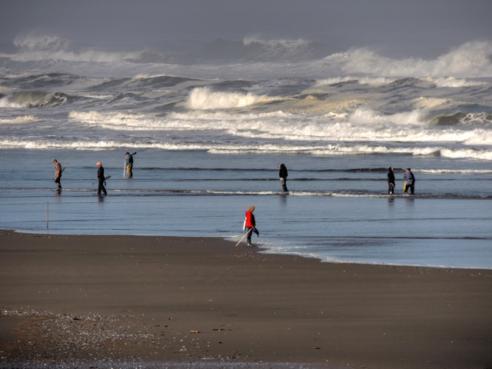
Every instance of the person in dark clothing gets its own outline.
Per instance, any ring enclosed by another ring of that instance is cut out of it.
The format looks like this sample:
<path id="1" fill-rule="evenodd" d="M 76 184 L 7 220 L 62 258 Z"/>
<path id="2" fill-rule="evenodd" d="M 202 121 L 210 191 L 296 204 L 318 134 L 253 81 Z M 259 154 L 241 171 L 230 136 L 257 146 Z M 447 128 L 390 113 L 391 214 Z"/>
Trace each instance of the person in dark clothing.
<path id="1" fill-rule="evenodd" d="M 125 157 L 125 176 L 128 178 L 132 178 L 133 176 L 133 165 L 134 161 L 133 156 L 137 154 L 137 152 L 132 153 L 128 152 L 126 152 Z"/>
<path id="2" fill-rule="evenodd" d="M 287 183 L 286 185 L 288 175 L 288 171 L 287 168 L 283 162 L 282 164 L 280 164 L 279 172 L 279 176 L 281 185 L 281 188 L 283 192 L 288 192 Z"/>
<path id="3" fill-rule="evenodd" d="M 53 164 L 55 173 L 54 174 L 54 181 L 57 185 L 57 190 L 60 191 L 62 190 L 61 181 L 61 180 L 63 169 L 60 162 L 56 159 L 55 158 L 52 162 Z"/>
<path id="4" fill-rule="evenodd" d="M 408 193 L 409 189 L 410 191 L 410 192 L 413 196 L 415 189 L 415 181 L 416 183 L 415 177 L 412 171 L 411 172 L 411 168 L 407 168 L 404 174 L 404 193 Z"/>
<path id="5" fill-rule="evenodd" d="M 96 165 L 98 169 L 97 172 L 98 185 L 98 189 L 97 193 L 99 197 L 102 194 L 107 195 L 107 192 L 105 186 L 106 177 L 105 176 L 104 169 L 103 165 L 101 161 L 97 161 Z"/>
<path id="6" fill-rule="evenodd" d="M 389 166 L 387 175 L 388 187 L 388 194 L 392 195 L 394 194 L 395 184 L 395 175 L 392 167 L 390 167 Z"/>

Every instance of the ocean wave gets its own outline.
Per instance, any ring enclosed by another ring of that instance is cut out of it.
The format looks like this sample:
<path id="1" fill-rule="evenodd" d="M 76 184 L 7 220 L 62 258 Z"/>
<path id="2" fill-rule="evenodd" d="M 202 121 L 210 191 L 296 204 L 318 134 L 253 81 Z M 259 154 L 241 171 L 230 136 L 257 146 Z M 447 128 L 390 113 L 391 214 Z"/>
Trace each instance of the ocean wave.
<path id="1" fill-rule="evenodd" d="M 90 111 L 86 112 L 78 111 L 70 111 L 68 117 L 71 121 L 82 123 L 101 128 L 120 131 L 121 130 L 141 131 L 158 130 L 166 130 L 168 129 L 179 130 L 180 127 L 175 127 L 166 125 L 164 120 L 148 115 L 136 113 L 110 112 L 106 112 Z"/>
<path id="2" fill-rule="evenodd" d="M 414 170 L 414 172 L 418 172 L 426 174 L 441 174 L 445 175 L 452 174 L 492 174 L 492 168 L 491 170 L 483 169 L 451 169 L 445 168 L 447 169 L 420 169 Z"/>
<path id="3" fill-rule="evenodd" d="M 89 89 L 93 91 L 97 91 L 101 90 L 105 91 L 110 90 L 116 90 L 121 91 L 121 89 L 128 90 L 138 90 L 148 88 L 166 88 L 173 87 L 183 82 L 193 81 L 193 79 L 182 77 L 163 75 L 154 75 L 138 74 L 133 77 L 120 78 L 102 82 L 92 86 Z"/>
<path id="4" fill-rule="evenodd" d="M 64 104 L 72 98 L 68 95 L 63 93 L 57 92 L 52 93 L 40 91 L 23 91 L 19 92 L 15 92 L 10 95 L 6 96 L 0 98 L 0 108 L 23 108 L 46 107 L 51 107 Z"/>
<path id="5" fill-rule="evenodd" d="M 439 115 L 432 118 L 431 121 L 433 124 L 441 126 L 451 126 L 459 124 L 469 125 L 474 124 L 484 125 L 485 124 L 492 124 L 492 112 L 478 112 L 474 113 L 466 112 L 457 112 L 452 114 L 446 115 Z"/>
<path id="6" fill-rule="evenodd" d="M 435 77 L 444 78 L 453 77 L 457 78 L 484 77 L 488 77 L 492 76 L 492 62 L 490 58 L 492 54 L 492 42 L 482 41 L 475 41 L 466 43 L 434 59 L 427 60 L 418 58 L 396 59 L 383 56 L 367 48 L 355 49 L 327 56 L 323 61 L 330 66 L 335 66 L 341 69 L 345 74 L 360 74 L 390 77 L 412 76 L 415 77 Z"/>
<path id="7" fill-rule="evenodd" d="M 39 120 L 38 118 L 32 115 L 25 115 L 21 116 L 18 116 L 6 118 L 0 118 L 0 124 L 28 124 L 38 122 Z M 1 98 L 0 100 L 0 105 L 1 103 Z"/>
<path id="8" fill-rule="evenodd" d="M 477 86 L 483 82 L 469 80 L 475 78 L 492 77 L 492 41 L 473 41 L 462 44 L 433 59 L 413 58 L 402 58 L 398 59 L 384 56 L 368 48 L 356 48 L 327 55 L 323 46 L 307 40 L 271 40 L 254 37 L 246 37 L 240 41 L 217 40 L 201 50 L 201 55 L 187 56 L 174 56 L 166 56 L 158 51 L 140 50 L 121 52 L 90 49 L 76 50 L 70 47 L 70 42 L 58 36 L 50 35 L 29 34 L 17 37 L 14 43 L 18 48 L 17 52 L 0 54 L 4 58 L 20 62 L 30 61 L 37 62 L 53 60 L 70 63 L 63 66 L 78 71 L 76 63 L 100 63 L 109 72 L 121 68 L 135 72 L 136 67 L 140 67 L 140 73 L 165 73 L 204 77 L 204 75 L 217 76 L 217 64 L 221 64 L 221 76 L 226 75 L 249 79 L 258 79 L 276 76 L 309 76 L 316 79 L 351 76 L 385 78 L 403 78 L 407 77 L 422 78 L 435 87 L 455 88 Z M 367 79 L 364 83 L 370 84 L 376 81 Z"/>
<path id="9" fill-rule="evenodd" d="M 414 100 L 414 104 L 418 109 L 427 110 L 434 109 L 440 107 L 446 106 L 447 105 L 451 102 L 448 98 L 428 97 L 426 97 L 422 96 Z"/>
<path id="10" fill-rule="evenodd" d="M 253 105 L 267 103 L 276 100 L 276 98 L 256 95 L 252 93 L 230 92 L 213 91 L 206 87 L 199 87 L 193 89 L 190 93 L 186 105 L 189 109 L 198 110 L 230 109 L 247 107 Z"/>
<path id="11" fill-rule="evenodd" d="M 485 86 L 486 84 L 485 82 L 481 81 L 462 79 L 457 78 L 453 77 L 437 78 L 433 78 L 427 77 L 426 80 L 436 85 L 436 87 L 453 88 L 474 87 L 481 86 Z"/>
<path id="12" fill-rule="evenodd" d="M 393 114 L 381 114 L 371 109 L 362 107 L 355 110 L 348 118 L 349 121 L 354 123 L 369 124 L 386 123 L 390 123 L 398 125 L 422 125 L 425 121 L 424 117 L 424 113 L 420 110 L 415 110 L 406 112 L 402 112 Z"/>
<path id="13" fill-rule="evenodd" d="M 13 42 L 16 47 L 20 49 L 27 50 L 40 50 L 53 51 L 65 49 L 70 46 L 70 42 L 66 39 L 56 35 L 50 34 L 39 34 L 29 33 L 27 34 L 23 34 L 16 36 Z"/>
<path id="14" fill-rule="evenodd" d="M 76 81 L 82 79 L 82 77 L 73 74 L 65 73 L 45 73 L 41 74 L 35 73 L 37 74 L 30 74 L 5 78 L 2 81 L 3 84 L 12 88 L 21 89 L 26 89 L 30 90 L 35 89 L 41 89 L 64 86 L 71 84 Z"/>
<path id="15" fill-rule="evenodd" d="M 389 84 L 395 81 L 395 80 L 391 78 L 381 77 L 366 77 L 358 76 L 360 77 L 350 76 L 345 76 L 343 77 L 334 77 L 323 79 L 317 80 L 315 83 L 315 87 L 330 85 L 336 85 L 355 82 L 362 85 L 375 86 L 381 86 Z"/>
<path id="16" fill-rule="evenodd" d="M 42 150 L 53 149 L 92 150 L 125 149 L 151 149 L 173 151 L 203 151 L 213 154 L 229 155 L 260 154 L 299 154 L 316 156 L 365 155 L 397 155 L 420 156 L 437 156 L 454 159 L 466 159 L 492 161 L 492 151 L 487 149 L 469 148 L 456 148 L 437 146 L 428 146 L 416 147 L 412 145 L 406 146 L 402 145 L 354 144 L 294 145 L 286 143 L 269 144 L 265 143 L 251 144 L 233 144 L 217 142 L 212 143 L 205 138 L 200 142 L 191 143 L 181 142 L 166 142 L 166 140 L 153 139 L 137 140 L 91 140 L 35 139 L 24 139 L 13 137 L 5 137 L 0 140 L 0 149 L 14 149 L 18 148 Z"/>
<path id="17" fill-rule="evenodd" d="M 198 137 L 200 132 L 216 131 L 232 137 L 241 137 L 250 139 L 281 140 L 287 146 L 294 141 L 325 143 L 334 142 L 372 142 L 373 146 L 379 143 L 410 142 L 446 143 L 458 142 L 464 145 L 492 145 L 492 130 L 488 129 L 488 120 L 478 126 L 474 123 L 480 122 L 484 115 L 472 113 L 463 115 L 460 127 L 451 125 L 437 125 L 424 109 L 392 114 L 383 114 L 362 106 L 351 113 L 328 114 L 322 115 L 298 114 L 281 111 L 261 112 L 244 112 L 232 114 L 224 111 L 210 111 L 196 110 L 180 113 L 172 113 L 159 117 L 151 114 L 114 112 L 82 111 L 73 111 L 69 113 L 69 119 L 75 122 L 117 131 L 161 131 L 194 132 Z"/>

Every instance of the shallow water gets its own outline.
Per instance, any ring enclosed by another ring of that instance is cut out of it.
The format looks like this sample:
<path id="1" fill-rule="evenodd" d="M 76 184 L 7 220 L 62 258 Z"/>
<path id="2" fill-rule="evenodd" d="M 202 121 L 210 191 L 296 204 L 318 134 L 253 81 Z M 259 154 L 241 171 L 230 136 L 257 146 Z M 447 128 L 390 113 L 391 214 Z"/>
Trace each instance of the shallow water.
<path id="1" fill-rule="evenodd" d="M 204 152 L 141 151 L 135 157 L 135 178 L 124 180 L 122 171 L 123 153 L 119 151 L 0 150 L 3 166 L 0 170 L 0 228 L 33 232 L 47 232 L 59 234 L 119 234 L 197 236 L 216 236 L 235 239 L 240 235 L 245 209 L 255 203 L 260 239 L 254 240 L 266 248 L 266 252 L 297 254 L 316 257 L 326 261 L 475 268 L 492 268 L 492 167 L 488 161 L 451 160 L 440 157 L 421 158 L 384 155 L 331 157 L 258 155 L 216 155 Z M 397 196 L 386 197 L 385 168 L 390 162 L 396 169 L 414 165 L 417 179 L 415 196 L 401 195 L 401 171 L 397 173 Z M 95 160 L 104 160 L 107 175 L 113 176 L 108 181 L 109 196 L 101 200 L 96 195 Z M 51 159 L 56 156 L 66 168 L 63 175 L 63 192 L 57 195 L 52 179 Z M 276 168 L 284 161 L 289 169 L 289 195 L 280 194 Z"/>

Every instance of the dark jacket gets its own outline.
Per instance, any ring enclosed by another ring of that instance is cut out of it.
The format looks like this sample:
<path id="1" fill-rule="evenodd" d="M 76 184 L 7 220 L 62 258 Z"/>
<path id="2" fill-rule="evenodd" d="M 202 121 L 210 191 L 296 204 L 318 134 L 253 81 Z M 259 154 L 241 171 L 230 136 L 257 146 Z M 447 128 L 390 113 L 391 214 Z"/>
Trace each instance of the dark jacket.
<path id="1" fill-rule="evenodd" d="M 104 167 L 100 166 L 102 167 L 99 167 L 97 173 L 97 177 L 99 181 L 104 181 L 105 179 L 104 171 Z"/>
<path id="2" fill-rule="evenodd" d="M 393 171 L 388 171 L 387 177 L 388 179 L 388 183 L 393 183 L 394 185 L 395 181 L 395 176 Z"/>
<path id="3" fill-rule="evenodd" d="M 282 164 L 280 167 L 279 172 L 279 177 L 282 178 L 287 178 L 288 176 L 288 171 L 286 166 Z"/>

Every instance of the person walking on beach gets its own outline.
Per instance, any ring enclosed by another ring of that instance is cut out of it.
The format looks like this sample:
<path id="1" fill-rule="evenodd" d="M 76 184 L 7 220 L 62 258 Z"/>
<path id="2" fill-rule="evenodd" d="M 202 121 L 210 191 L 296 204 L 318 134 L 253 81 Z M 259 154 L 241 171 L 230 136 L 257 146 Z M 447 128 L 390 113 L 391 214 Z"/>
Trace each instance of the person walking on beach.
<path id="1" fill-rule="evenodd" d="M 410 191 L 410 192 L 413 196 L 415 189 L 415 177 L 412 171 L 411 172 L 411 168 L 407 168 L 404 174 L 404 193 L 408 193 L 409 189 Z"/>
<path id="2" fill-rule="evenodd" d="M 251 206 L 245 213 L 245 217 L 243 229 L 247 231 L 247 242 L 249 246 L 253 246 L 251 239 L 253 232 L 259 237 L 259 232 L 256 227 L 256 222 L 254 214 L 255 208 L 255 206 Z"/>
<path id="3" fill-rule="evenodd" d="M 393 195 L 394 194 L 395 184 L 395 175 L 392 167 L 390 167 L 389 166 L 387 175 L 388 189 L 388 193 L 389 195 Z"/>
<path id="4" fill-rule="evenodd" d="M 62 189 L 61 180 L 63 169 L 61 163 L 56 159 L 55 158 L 52 162 L 52 163 L 54 167 L 54 181 L 57 185 L 57 190 L 59 193 Z"/>
<path id="5" fill-rule="evenodd" d="M 106 192 L 105 184 L 107 177 L 105 177 L 104 169 L 103 165 L 101 161 L 97 161 L 96 164 L 97 169 L 98 167 L 97 173 L 98 185 L 98 189 L 97 193 L 99 197 L 102 194 L 107 195 L 107 190 Z"/>
<path id="6" fill-rule="evenodd" d="M 133 165 L 134 161 L 133 156 L 137 154 L 137 152 L 131 153 L 127 151 L 125 154 L 125 177 L 128 178 L 132 178 L 133 176 Z"/>
<path id="7" fill-rule="evenodd" d="M 282 164 L 280 164 L 279 172 L 279 176 L 281 185 L 281 188 L 283 192 L 288 192 L 287 183 L 286 185 L 288 175 L 288 171 L 287 168 L 283 162 Z"/>

